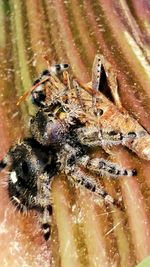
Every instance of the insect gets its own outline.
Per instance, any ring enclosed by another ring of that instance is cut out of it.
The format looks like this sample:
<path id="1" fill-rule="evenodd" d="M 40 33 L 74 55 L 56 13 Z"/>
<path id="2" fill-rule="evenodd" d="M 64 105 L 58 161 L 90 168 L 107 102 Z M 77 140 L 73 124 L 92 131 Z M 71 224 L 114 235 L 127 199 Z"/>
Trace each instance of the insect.
<path id="1" fill-rule="evenodd" d="M 134 141 L 138 143 L 141 139 L 149 136 L 145 130 L 140 126 L 133 128 L 133 122 L 118 110 L 116 111 L 126 123 L 132 125 L 131 130 L 127 132 L 126 127 L 124 132 L 117 130 L 117 127 L 108 127 L 106 116 L 109 105 L 113 110 L 113 105 L 106 101 L 107 105 L 104 107 L 104 99 L 99 92 L 102 78 L 101 76 L 104 71 L 104 67 L 98 54 L 94 61 L 93 70 L 92 87 L 88 85 L 83 85 L 75 79 L 70 79 L 66 71 L 68 64 L 55 65 L 44 71 L 34 83 L 32 88 L 20 99 L 20 103 L 30 92 L 32 101 L 38 108 L 37 113 L 30 120 L 30 129 L 31 135 L 12 146 L 5 157 L 0 163 L 0 170 L 6 167 L 10 170 L 8 181 L 8 192 L 11 199 L 14 204 L 19 210 L 23 211 L 31 209 L 36 209 L 41 215 L 41 225 L 45 239 L 48 240 L 50 236 L 51 228 L 52 202 L 51 195 L 51 184 L 56 174 L 64 173 L 69 180 L 75 185 L 81 186 L 102 197 L 104 201 L 117 207 L 120 207 L 120 202 L 113 198 L 93 180 L 93 175 L 106 176 L 111 177 L 114 179 L 120 176 L 136 176 L 136 169 L 127 169 L 112 162 L 98 157 L 92 158 L 90 155 L 91 149 L 100 146 L 104 147 L 121 144 L 128 146 L 133 146 Z"/>

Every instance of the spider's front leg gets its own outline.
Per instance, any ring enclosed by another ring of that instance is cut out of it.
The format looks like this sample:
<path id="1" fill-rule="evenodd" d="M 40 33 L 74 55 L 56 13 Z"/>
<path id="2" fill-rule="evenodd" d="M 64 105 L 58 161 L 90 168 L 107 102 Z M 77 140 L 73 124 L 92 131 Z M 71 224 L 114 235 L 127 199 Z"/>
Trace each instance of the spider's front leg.
<path id="1" fill-rule="evenodd" d="M 136 176 L 137 174 L 136 170 L 134 169 L 127 169 L 120 166 L 116 164 L 106 160 L 102 158 L 92 158 L 91 160 L 89 156 L 85 156 L 81 158 L 79 158 L 81 159 L 77 162 L 86 168 L 93 173 L 95 173 L 102 176 L 106 176 L 110 177 L 115 178 L 119 176 Z"/>
<path id="2" fill-rule="evenodd" d="M 107 193 L 107 191 L 100 187 L 101 186 L 97 184 L 90 175 L 81 170 L 81 168 L 77 166 L 73 168 L 75 169 L 70 170 L 70 173 L 68 174 L 67 175 L 69 179 L 74 185 L 81 186 L 104 199 L 104 201 L 108 204 L 114 205 L 115 207 L 119 208 L 123 211 L 124 209 L 121 204 L 117 199 L 115 199 Z"/>
<path id="3" fill-rule="evenodd" d="M 94 174 L 102 175 L 106 175 L 113 178 L 119 176 L 123 175 L 126 176 L 131 176 L 136 175 L 136 171 L 134 170 L 128 170 L 119 166 L 118 165 L 103 159 L 96 158 L 94 159 L 90 159 L 89 156 L 82 156 L 78 158 L 76 158 L 76 155 L 70 151 L 71 152 L 66 162 L 65 172 L 69 180 L 75 185 L 80 185 L 84 187 L 90 191 L 102 197 L 106 203 L 108 203 L 120 208 L 122 211 L 123 209 L 121 204 L 118 200 L 114 199 L 103 189 L 94 181 L 92 177 L 89 173 L 89 171 Z M 72 161 L 72 157 L 73 155 L 73 159 L 77 159 Z M 84 168 L 86 172 L 83 170 Z"/>
<path id="4" fill-rule="evenodd" d="M 67 173 L 68 179 L 69 177 L 72 183 L 73 180 L 74 185 L 80 185 L 84 187 L 90 191 L 103 198 L 105 202 L 123 210 L 124 210 L 124 208 L 118 200 L 113 198 L 103 189 L 95 182 L 89 173 L 87 175 L 87 170 L 94 174 L 97 174 L 102 176 L 106 176 L 110 177 L 115 178 L 119 176 L 134 176 L 136 175 L 136 171 L 135 169 L 129 170 L 125 168 L 118 166 L 118 165 L 106 160 L 97 158 L 91 159 L 87 156 L 83 156 L 77 160 L 76 164 L 70 168 L 68 166 Z M 82 170 L 83 166 L 86 170 L 86 172 Z"/>
<path id="5" fill-rule="evenodd" d="M 113 131 L 100 130 L 98 127 L 94 126 L 85 126 L 87 127 L 82 127 L 76 130 L 77 132 L 78 138 L 81 144 L 86 145 L 90 147 L 103 146 L 110 145 L 108 146 L 117 145 L 121 145 L 119 144 L 126 145 L 127 143 L 128 142 L 132 142 L 134 139 L 139 138 L 145 135 L 145 133 L 144 131 L 134 132 L 129 132 L 126 134 L 112 130 Z"/>

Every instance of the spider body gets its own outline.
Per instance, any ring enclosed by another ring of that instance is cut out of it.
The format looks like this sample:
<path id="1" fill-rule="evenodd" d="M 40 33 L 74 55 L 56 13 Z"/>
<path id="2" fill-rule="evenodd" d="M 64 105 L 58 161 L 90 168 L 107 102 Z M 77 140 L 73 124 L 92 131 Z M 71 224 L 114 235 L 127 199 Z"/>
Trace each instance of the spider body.
<path id="1" fill-rule="evenodd" d="M 24 140 L 11 147 L 6 157 L 1 162 L 1 168 L 8 166 L 10 173 L 8 183 L 8 192 L 13 204 L 21 211 L 25 211 L 30 209 L 34 209 L 40 212 L 41 216 L 41 223 L 45 239 L 47 240 L 50 235 L 50 226 L 52 210 L 50 201 L 51 199 L 51 184 L 56 174 L 65 173 L 70 181 L 75 185 L 80 185 L 104 198 L 105 202 L 119 206 L 119 202 L 108 195 L 106 191 L 98 187 L 91 177 L 82 170 L 84 167 L 94 175 L 95 173 L 101 176 L 105 175 L 113 178 L 121 175 L 130 176 L 136 175 L 135 170 L 128 170 L 108 161 L 99 158 L 91 159 L 88 155 L 90 151 L 90 142 L 85 145 L 79 133 L 84 129 L 85 125 L 79 121 L 80 108 L 74 113 L 67 108 L 67 104 L 62 105 L 58 102 L 55 106 L 53 103 L 45 109 L 39 109 L 36 114 L 31 120 L 30 123 L 31 137 Z"/>
<path id="2" fill-rule="evenodd" d="M 92 158 L 89 153 L 93 147 L 103 146 L 104 144 L 111 145 L 126 144 L 126 141 L 132 141 L 141 136 L 142 132 L 129 131 L 127 134 L 118 132 L 112 129 L 109 131 L 100 128 L 98 121 L 100 116 L 103 116 L 103 110 L 97 106 L 97 97 L 95 94 L 88 104 L 82 96 L 79 84 L 74 81 L 74 91 L 70 90 L 70 83 L 63 82 L 63 77 L 58 78 L 68 66 L 66 63 L 54 66 L 43 72 L 39 78 L 34 83 L 34 89 L 31 93 L 33 103 L 38 106 L 37 113 L 30 119 L 30 129 L 31 135 L 15 145 L 11 147 L 8 153 L 0 163 L 0 168 L 2 169 L 8 166 L 10 172 L 8 182 L 8 191 L 13 203 L 22 211 L 30 209 L 35 209 L 39 211 L 41 215 L 41 223 L 45 239 L 49 239 L 50 233 L 51 217 L 52 213 L 51 184 L 56 174 L 64 173 L 66 176 L 74 185 L 81 186 L 102 197 L 106 203 L 120 207 L 120 203 L 112 197 L 93 180 L 93 175 L 106 176 L 114 178 L 121 176 L 135 176 L 137 171 L 133 169 L 129 170 L 116 164 L 101 158 Z M 99 90 L 100 81 L 96 80 L 93 86 L 95 91 Z M 91 97 L 88 92 L 87 96 Z"/>

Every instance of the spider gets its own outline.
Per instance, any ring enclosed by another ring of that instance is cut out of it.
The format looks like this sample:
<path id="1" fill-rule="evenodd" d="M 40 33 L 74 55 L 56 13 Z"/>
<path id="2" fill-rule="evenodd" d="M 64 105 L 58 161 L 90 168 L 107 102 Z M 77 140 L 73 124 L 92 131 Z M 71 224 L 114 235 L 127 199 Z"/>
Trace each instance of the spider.
<path id="1" fill-rule="evenodd" d="M 41 216 L 41 225 L 45 240 L 49 239 L 51 231 L 51 217 L 52 213 L 51 184 L 57 174 L 64 173 L 69 180 L 75 185 L 81 186 L 103 198 L 105 202 L 120 208 L 120 202 L 113 198 L 93 180 L 93 175 L 106 176 L 114 178 L 121 176 L 136 176 L 136 169 L 127 169 L 103 158 L 91 158 L 90 154 L 91 148 L 101 146 L 104 144 L 110 145 L 127 144 L 146 133 L 142 131 L 136 132 L 121 133 L 114 130 L 108 131 L 99 128 L 99 117 L 103 115 L 103 110 L 97 107 L 97 98 L 96 94 L 92 96 L 91 107 L 89 108 L 81 95 L 81 89 L 79 84 L 75 79 L 70 80 L 67 72 L 68 64 L 57 64 L 44 71 L 34 83 L 30 91 L 33 103 L 38 107 L 37 113 L 30 120 L 30 136 L 15 144 L 10 148 L 7 154 L 0 163 L 0 169 L 8 167 L 9 171 L 8 186 L 8 192 L 13 204 L 21 211 L 32 209 L 37 210 Z M 101 75 L 101 65 L 99 60 L 95 60 L 93 68 L 93 90 L 97 91 L 99 90 Z M 70 88 L 73 83 L 73 89 Z"/>

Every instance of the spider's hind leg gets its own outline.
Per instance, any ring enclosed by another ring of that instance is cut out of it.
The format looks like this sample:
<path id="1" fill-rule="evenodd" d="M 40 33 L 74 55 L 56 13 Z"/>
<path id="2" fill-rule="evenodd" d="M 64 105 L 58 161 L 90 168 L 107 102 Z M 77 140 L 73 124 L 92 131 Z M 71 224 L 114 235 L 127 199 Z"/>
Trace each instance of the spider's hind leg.
<path id="1" fill-rule="evenodd" d="M 38 191 L 37 200 L 37 205 L 39 210 L 41 214 L 41 228 L 42 228 L 45 240 L 48 240 L 50 236 L 51 232 L 51 218 L 52 214 L 51 197 L 51 185 L 52 179 L 50 182 L 50 178 L 48 174 L 46 173 L 44 173 L 40 175 L 37 182 Z"/>
<path id="2" fill-rule="evenodd" d="M 43 208 L 41 215 L 41 229 L 42 227 L 44 237 L 46 241 L 48 240 L 51 234 L 51 221 L 52 211 L 52 207 L 51 205 L 47 205 L 47 206 Z"/>

